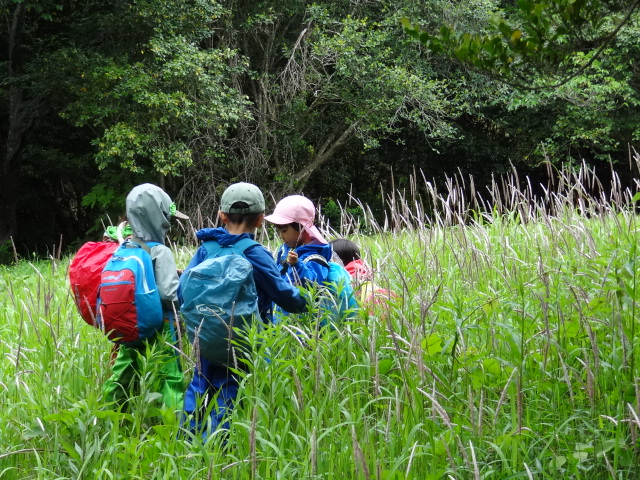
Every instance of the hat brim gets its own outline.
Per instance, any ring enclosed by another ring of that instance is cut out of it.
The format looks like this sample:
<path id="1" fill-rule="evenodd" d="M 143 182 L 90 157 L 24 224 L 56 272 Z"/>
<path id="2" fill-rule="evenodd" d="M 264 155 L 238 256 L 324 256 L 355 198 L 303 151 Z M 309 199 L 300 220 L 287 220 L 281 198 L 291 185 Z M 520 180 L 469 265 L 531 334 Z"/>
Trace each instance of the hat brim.
<path id="1" fill-rule="evenodd" d="M 265 220 L 276 225 L 287 225 L 293 223 L 301 223 L 293 219 L 275 214 L 272 214 L 265 217 Z M 312 237 L 321 243 L 325 244 L 329 243 L 327 241 L 320 232 L 315 225 L 312 224 L 308 226 L 302 225 L 303 229 Z"/>
<path id="2" fill-rule="evenodd" d="M 297 223 L 296 221 L 290 218 L 289 218 L 274 214 L 270 214 L 272 215 L 265 216 L 264 219 L 265 220 L 276 225 L 286 225 L 292 223 Z"/>

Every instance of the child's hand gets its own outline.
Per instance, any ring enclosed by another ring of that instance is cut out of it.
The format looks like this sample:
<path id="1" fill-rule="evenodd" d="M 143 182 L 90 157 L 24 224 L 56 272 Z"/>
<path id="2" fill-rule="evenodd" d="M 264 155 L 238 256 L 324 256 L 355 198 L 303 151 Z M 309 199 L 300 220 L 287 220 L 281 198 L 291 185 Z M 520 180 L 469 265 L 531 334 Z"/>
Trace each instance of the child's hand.
<path id="1" fill-rule="evenodd" d="M 298 262 L 298 253 L 292 250 L 288 252 L 287 262 L 288 264 L 293 266 L 297 264 Z"/>

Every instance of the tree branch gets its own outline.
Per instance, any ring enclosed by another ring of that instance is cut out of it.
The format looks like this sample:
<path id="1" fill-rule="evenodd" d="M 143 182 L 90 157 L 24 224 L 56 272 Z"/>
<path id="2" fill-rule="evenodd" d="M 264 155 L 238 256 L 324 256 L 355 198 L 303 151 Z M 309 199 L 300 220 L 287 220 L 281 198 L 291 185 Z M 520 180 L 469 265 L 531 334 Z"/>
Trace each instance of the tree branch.
<path id="1" fill-rule="evenodd" d="M 292 178 L 295 183 L 304 185 L 313 172 L 323 164 L 329 160 L 338 149 L 352 139 L 355 134 L 356 129 L 360 123 L 360 121 L 356 121 L 349 126 L 346 130 L 344 130 L 337 140 L 333 141 L 333 135 L 328 138 L 323 144 L 310 163 L 303 168 L 298 172 L 292 175 Z"/>

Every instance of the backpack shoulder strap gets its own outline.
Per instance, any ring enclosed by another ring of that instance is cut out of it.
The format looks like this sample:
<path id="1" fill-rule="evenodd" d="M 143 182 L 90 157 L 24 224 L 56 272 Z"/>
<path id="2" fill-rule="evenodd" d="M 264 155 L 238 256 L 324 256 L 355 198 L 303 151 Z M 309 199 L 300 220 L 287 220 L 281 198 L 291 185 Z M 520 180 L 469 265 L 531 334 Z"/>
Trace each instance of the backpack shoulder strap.
<path id="1" fill-rule="evenodd" d="M 322 256 L 318 254 L 314 254 L 307 256 L 302 262 L 307 263 L 311 261 L 317 263 L 318 263 L 328 268 L 329 268 L 329 264 L 326 259 Z"/>
<path id="2" fill-rule="evenodd" d="M 260 244 L 254 240 L 250 238 L 243 238 L 234 244 L 233 247 L 237 250 L 244 254 L 245 251 L 252 246 Z"/>
<path id="3" fill-rule="evenodd" d="M 157 242 L 145 242 L 139 238 L 135 236 L 133 236 L 128 239 L 127 239 L 123 245 L 124 245 L 128 242 L 132 244 L 136 245 L 141 248 L 145 251 L 150 255 L 151 255 L 151 250 L 150 245 L 153 246 L 159 245 L 159 243 Z"/>
<path id="4" fill-rule="evenodd" d="M 278 256 L 283 255 L 284 255 L 284 253 L 286 246 L 287 245 L 283 244 L 276 250 L 274 257 L 276 260 Z"/>
<path id="5" fill-rule="evenodd" d="M 206 258 L 214 258 L 217 256 L 218 252 L 222 247 L 221 246 L 217 241 L 213 240 L 209 240 L 209 241 L 202 242 L 202 247 L 204 247 L 207 253 Z"/>
<path id="6" fill-rule="evenodd" d="M 258 245 L 259 243 L 249 238 L 244 238 L 232 245 L 227 246 L 223 246 L 215 240 L 204 241 L 202 244 L 207 252 L 207 258 L 214 258 L 216 257 L 234 253 L 241 253 L 244 257 L 244 251 L 254 245 Z"/>

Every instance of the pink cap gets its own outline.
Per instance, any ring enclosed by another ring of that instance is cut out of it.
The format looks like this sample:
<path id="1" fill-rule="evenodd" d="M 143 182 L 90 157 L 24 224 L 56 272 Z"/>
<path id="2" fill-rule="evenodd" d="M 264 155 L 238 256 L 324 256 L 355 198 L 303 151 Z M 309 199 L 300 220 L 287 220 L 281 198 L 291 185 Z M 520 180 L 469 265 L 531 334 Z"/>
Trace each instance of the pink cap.
<path id="1" fill-rule="evenodd" d="M 314 224 L 315 212 L 315 208 L 311 200 L 301 195 L 291 195 L 284 198 L 278 202 L 272 214 L 265 217 L 267 221 L 277 225 L 284 225 L 292 223 L 299 223 L 304 230 L 312 237 L 321 243 L 328 243 Z"/>

